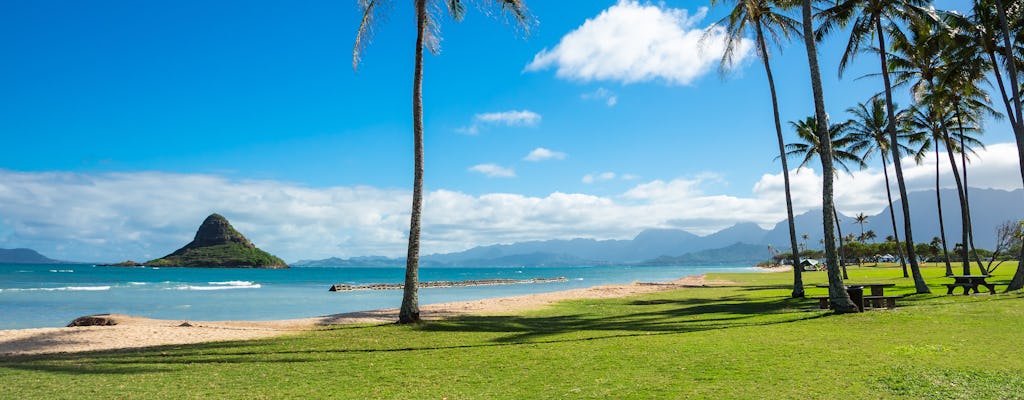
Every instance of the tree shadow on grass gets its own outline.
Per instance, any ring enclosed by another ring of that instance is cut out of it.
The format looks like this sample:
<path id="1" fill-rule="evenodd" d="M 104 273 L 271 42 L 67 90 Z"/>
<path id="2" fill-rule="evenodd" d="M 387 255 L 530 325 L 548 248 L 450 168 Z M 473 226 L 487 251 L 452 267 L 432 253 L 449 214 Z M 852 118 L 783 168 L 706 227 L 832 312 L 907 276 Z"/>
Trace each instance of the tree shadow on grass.
<path id="1" fill-rule="evenodd" d="M 789 323 L 824 317 L 826 313 L 793 312 L 794 306 L 801 304 L 796 300 L 785 298 L 752 298 L 744 295 L 712 298 L 653 299 L 624 299 L 575 302 L 569 305 L 571 312 L 559 314 L 558 310 L 514 316 L 467 316 L 423 323 L 410 328 L 425 335 L 432 333 L 468 334 L 466 344 L 452 344 L 422 336 L 421 345 L 401 346 L 405 342 L 391 341 L 391 345 L 376 347 L 345 341 L 343 336 L 311 339 L 306 335 L 273 339 L 166 346 L 108 352 L 26 356 L 0 358 L 0 368 L 71 374 L 122 374 L 171 372 L 197 364 L 299 363 L 350 359 L 353 354 L 423 352 L 481 348 L 583 342 L 658 335 L 682 335 L 695 332 Z M 344 331 L 322 330 L 321 335 L 345 335 Z M 587 312 L 588 307 L 601 308 L 600 312 Z"/>

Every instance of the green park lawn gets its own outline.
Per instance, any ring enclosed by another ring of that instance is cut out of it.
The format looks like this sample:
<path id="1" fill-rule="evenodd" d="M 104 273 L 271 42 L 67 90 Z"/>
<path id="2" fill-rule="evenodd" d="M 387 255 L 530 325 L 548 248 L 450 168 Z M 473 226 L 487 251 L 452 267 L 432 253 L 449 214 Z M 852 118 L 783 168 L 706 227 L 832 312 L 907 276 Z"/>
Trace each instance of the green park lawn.
<path id="1" fill-rule="evenodd" d="M 797 399 L 853 398 L 958 399 L 1024 399 L 1024 293 L 946 297 L 942 269 L 931 264 L 922 270 L 934 294 L 913 296 L 913 282 L 893 266 L 849 267 L 850 282 L 896 282 L 886 293 L 905 294 L 897 309 L 838 315 L 816 309 L 817 301 L 789 299 L 792 272 L 709 275 L 709 279 L 733 281 L 727 285 L 671 291 L 623 299 L 567 301 L 545 310 L 509 316 L 467 317 L 412 326 L 341 326 L 274 339 L 175 346 L 126 351 L 27 357 L 0 357 L 0 398 L 239 398 L 538 399 L 706 398 Z M 825 272 L 804 273 L 809 296 L 825 294 L 827 289 L 812 287 L 826 282 Z M 1004 264 L 990 281 L 1008 281 L 1016 266 Z"/>

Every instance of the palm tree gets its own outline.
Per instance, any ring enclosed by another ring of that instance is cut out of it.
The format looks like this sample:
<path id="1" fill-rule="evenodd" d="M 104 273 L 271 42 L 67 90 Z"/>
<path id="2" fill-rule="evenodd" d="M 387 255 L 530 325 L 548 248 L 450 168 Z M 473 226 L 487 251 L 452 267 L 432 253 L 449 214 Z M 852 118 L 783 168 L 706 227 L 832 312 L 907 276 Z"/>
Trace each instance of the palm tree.
<path id="1" fill-rule="evenodd" d="M 895 241 L 899 242 L 898 231 L 891 191 L 891 186 L 888 171 L 888 165 L 890 142 L 886 131 L 887 121 L 884 99 L 874 96 L 867 103 L 860 103 L 846 111 L 854 116 L 847 123 L 847 131 L 851 138 L 851 151 L 860 152 L 860 157 L 865 163 L 876 150 L 881 158 L 888 202 L 890 218 Z M 904 143 L 914 144 L 926 141 L 928 137 L 923 137 L 905 129 L 899 129 L 897 146 L 899 154 L 915 154 L 915 158 L 920 159 L 921 151 L 913 149 Z M 906 261 L 901 246 L 896 247 L 904 278 L 909 276 Z M 898 118 L 906 113 L 900 111 Z M 898 121 L 900 127 L 904 124 Z"/>
<path id="2" fill-rule="evenodd" d="M 825 19 L 844 24 L 852 19 L 850 37 L 840 63 L 839 69 L 840 77 L 850 61 L 860 52 L 863 45 L 876 37 L 878 41 L 876 50 L 879 55 L 888 122 L 886 130 L 892 143 L 897 143 L 897 135 L 895 109 L 892 98 L 892 87 L 888 71 L 888 60 L 885 39 L 885 32 L 899 29 L 896 22 L 902 19 L 913 7 L 923 5 L 925 0 L 846 0 L 825 12 Z M 921 274 L 914 248 L 909 205 L 905 181 L 899 153 L 895 147 L 890 148 L 901 197 L 901 206 L 903 210 L 906 251 L 909 259 L 917 293 L 931 293 Z"/>
<path id="3" fill-rule="evenodd" d="M 863 242 L 865 234 L 864 229 L 864 224 L 869 220 L 868 216 L 861 212 L 857 214 L 854 218 L 854 222 L 860 224 L 861 233 L 860 238 Z"/>
<path id="4" fill-rule="evenodd" d="M 808 62 L 816 120 L 814 131 L 819 142 L 824 144 L 821 158 L 823 181 L 823 220 L 824 242 L 827 270 L 829 281 L 829 298 L 832 309 L 837 313 L 859 312 L 859 308 L 850 299 L 840 275 L 836 255 L 832 220 L 834 216 L 833 197 L 833 183 L 834 168 L 832 162 L 831 136 L 830 137 L 822 83 L 815 40 L 816 36 L 813 24 L 812 0 L 802 0 L 801 17 L 803 35 Z"/>
<path id="5" fill-rule="evenodd" d="M 766 40 L 766 32 L 778 46 L 784 40 L 788 40 L 791 35 L 799 35 L 798 21 L 777 12 L 772 8 L 777 5 L 775 0 L 737 0 L 735 6 L 728 16 L 719 21 L 717 25 L 725 25 L 727 34 L 726 49 L 721 60 L 722 71 L 732 66 L 734 50 L 748 30 L 755 35 L 757 54 L 763 63 L 767 78 L 772 101 L 775 127 L 780 156 L 785 153 L 776 89 L 770 63 L 770 55 Z M 781 156 L 786 201 L 787 219 L 793 258 L 794 283 L 791 296 L 795 298 L 804 297 L 804 292 L 795 227 L 789 171 L 786 158 Z M 722 0 L 711 0 L 712 7 Z"/>
<path id="6" fill-rule="evenodd" d="M 399 313 L 399 323 L 414 323 L 420 321 L 420 313 L 418 301 L 418 272 L 421 216 L 423 197 L 423 175 L 424 171 L 423 158 L 423 108 L 422 99 L 423 53 L 424 47 L 436 54 L 439 47 L 437 42 L 435 17 L 428 9 L 427 3 L 432 0 L 414 0 L 417 32 L 415 53 L 412 108 L 413 118 L 414 150 L 414 183 L 409 237 L 406 264 L 405 282 L 401 307 Z M 368 43 L 380 8 L 391 0 L 358 0 L 362 15 L 353 50 L 353 68 L 357 69 L 362 51 Z M 489 0 L 488 3 L 497 3 L 503 11 L 511 15 L 516 22 L 525 27 L 529 18 L 523 0 Z M 448 13 L 456 21 L 460 21 L 464 14 L 465 9 L 460 0 L 446 0 Z"/>
<path id="7" fill-rule="evenodd" d="M 796 130 L 798 137 L 801 142 L 786 144 L 787 151 L 785 155 L 803 157 L 798 169 L 805 167 L 814 157 L 819 157 L 823 147 L 819 144 L 819 139 L 814 132 L 816 117 L 808 117 L 800 121 L 791 121 L 790 125 Z M 853 163 L 863 167 L 863 162 L 857 155 L 846 150 L 850 147 L 852 138 L 845 134 L 846 123 L 832 125 L 828 131 L 832 142 L 831 151 L 833 161 L 849 174 L 850 170 L 847 163 Z M 841 267 L 843 279 L 849 279 L 845 266 L 843 254 L 843 238 L 839 216 L 833 203 L 832 207 L 832 214 L 838 234 L 839 246 L 839 263 Z"/>
<path id="8" fill-rule="evenodd" d="M 965 33 L 987 54 L 992 73 L 996 80 L 1016 140 L 1021 178 L 1024 182 L 1024 110 L 1022 110 L 1021 89 L 1019 81 L 1020 77 L 1017 67 L 1020 61 L 1014 54 L 1015 46 L 1009 32 L 1016 32 L 1020 40 L 1022 20 L 1018 17 L 1011 26 L 1007 16 L 1007 7 L 1003 0 L 975 0 L 971 17 L 962 19 L 967 23 L 956 25 Z M 1024 262 L 1021 262 L 1006 291 L 1020 290 L 1024 287 Z M 1006 83 L 1000 70 L 1000 65 L 1005 65 L 1009 82 Z M 1024 260 L 1024 246 L 1018 258 Z M 1010 95 L 1007 94 L 1006 86 L 1010 87 Z M 991 13 L 995 2 L 995 14 Z M 1002 63 L 997 59 L 997 55 L 1002 58 Z M 1020 7 L 1018 3 L 1015 7 Z"/>
<path id="9" fill-rule="evenodd" d="M 943 215 L 940 185 L 940 168 L 939 143 L 946 143 L 943 126 L 950 121 L 943 122 L 942 117 L 949 118 L 948 113 L 944 115 L 936 111 L 926 103 L 921 106 L 915 107 L 909 110 L 906 125 L 920 134 L 928 135 L 934 143 L 936 168 L 935 173 L 935 185 L 939 227 L 943 256 L 946 268 L 946 276 L 953 275 L 949 257 L 947 241 L 944 230 L 944 219 Z"/>

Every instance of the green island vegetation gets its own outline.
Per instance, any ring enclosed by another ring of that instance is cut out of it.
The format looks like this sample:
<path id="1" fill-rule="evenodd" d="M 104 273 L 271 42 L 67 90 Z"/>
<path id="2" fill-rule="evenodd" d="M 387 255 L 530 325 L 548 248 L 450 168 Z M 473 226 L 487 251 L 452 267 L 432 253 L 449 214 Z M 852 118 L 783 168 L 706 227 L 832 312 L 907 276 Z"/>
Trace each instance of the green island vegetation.
<path id="1" fill-rule="evenodd" d="M 416 324 L 342 325 L 272 339 L 173 346 L 106 352 L 0 358 L 0 373 L 7 398 L 318 398 L 617 398 L 730 398 L 1024 399 L 1024 348 L 1018 345 L 1024 326 L 1024 292 L 966 296 L 941 294 L 945 266 L 929 263 L 921 269 L 937 294 L 916 294 L 913 280 L 903 277 L 898 264 L 850 266 L 851 283 L 896 283 L 887 293 L 905 295 L 896 309 L 843 314 L 820 310 L 812 299 L 792 299 L 790 273 L 708 274 L 709 287 L 684 289 L 619 299 L 565 301 L 547 309 L 504 316 L 471 316 Z M 825 272 L 805 273 L 808 296 L 825 295 Z M 1006 283 L 1016 265 L 999 269 L 989 281 Z"/>
<path id="2" fill-rule="evenodd" d="M 215 213 L 207 217 L 197 231 L 194 240 L 183 247 L 168 255 L 158 259 L 147 261 L 144 265 L 161 267 L 242 268 L 288 268 L 287 264 L 281 259 L 258 248 L 233 227 L 225 217 Z M 132 265 L 136 263 L 127 262 L 122 264 Z"/>
<path id="3" fill-rule="evenodd" d="M 225 267 L 266 267 L 287 265 L 284 261 L 279 258 L 260 249 L 247 246 L 241 243 L 228 243 L 226 244 L 195 248 L 181 254 L 174 254 L 146 262 L 145 265 L 161 267 L 180 266 Z"/>

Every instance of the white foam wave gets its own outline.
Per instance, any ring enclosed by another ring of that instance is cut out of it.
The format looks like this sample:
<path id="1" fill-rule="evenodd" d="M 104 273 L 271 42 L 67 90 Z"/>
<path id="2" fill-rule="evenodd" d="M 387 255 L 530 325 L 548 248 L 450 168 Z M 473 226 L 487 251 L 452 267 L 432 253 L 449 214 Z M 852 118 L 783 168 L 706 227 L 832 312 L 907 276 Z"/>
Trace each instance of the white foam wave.
<path id="1" fill-rule="evenodd" d="M 208 284 L 213 285 L 239 286 L 250 286 L 254 285 L 254 282 L 248 281 L 223 281 L 221 282 L 208 282 Z"/>
<path id="2" fill-rule="evenodd" d="M 261 288 L 261 284 L 252 284 L 248 285 L 235 285 L 201 286 L 189 285 L 179 286 L 172 289 L 179 290 L 206 291 L 219 290 L 244 289 L 256 289 Z"/>
<path id="3" fill-rule="evenodd" d="M 72 273 L 75 271 L 73 270 L 67 270 L 69 269 L 56 270 L 52 269 L 48 271 L 52 273 Z"/>
<path id="4" fill-rule="evenodd" d="M 127 282 L 131 285 L 135 286 L 139 286 L 148 285 L 148 283 L 146 282 Z"/>

